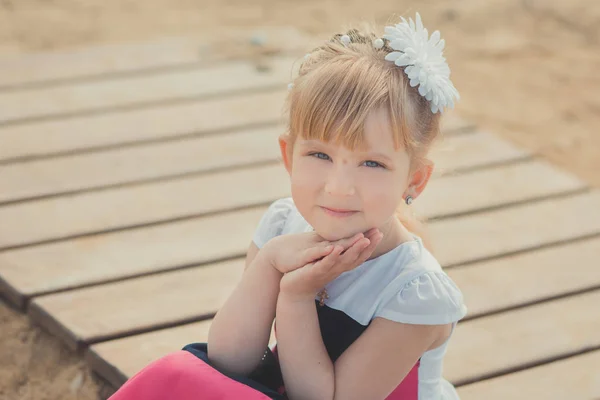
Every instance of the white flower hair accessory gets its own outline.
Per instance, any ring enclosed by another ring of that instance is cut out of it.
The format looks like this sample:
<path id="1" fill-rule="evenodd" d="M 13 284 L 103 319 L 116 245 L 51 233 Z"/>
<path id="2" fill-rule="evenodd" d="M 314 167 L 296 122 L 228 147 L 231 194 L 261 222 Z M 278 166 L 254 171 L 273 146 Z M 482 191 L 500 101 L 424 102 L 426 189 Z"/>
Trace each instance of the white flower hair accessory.
<path id="1" fill-rule="evenodd" d="M 460 99 L 459 94 L 450 80 L 450 70 L 443 55 L 445 41 L 440 38 L 440 32 L 435 30 L 429 38 L 427 29 L 423 27 L 420 15 L 416 13 L 416 22 L 410 18 L 408 22 L 403 17 L 401 23 L 391 26 L 386 26 L 384 38 L 389 41 L 389 46 L 394 50 L 386 55 L 385 59 L 394 62 L 397 66 L 405 67 L 404 71 L 410 80 L 411 88 L 419 85 L 418 90 L 421 96 L 425 97 L 430 103 L 432 113 L 443 112 L 445 107 L 454 108 L 454 98 Z"/>

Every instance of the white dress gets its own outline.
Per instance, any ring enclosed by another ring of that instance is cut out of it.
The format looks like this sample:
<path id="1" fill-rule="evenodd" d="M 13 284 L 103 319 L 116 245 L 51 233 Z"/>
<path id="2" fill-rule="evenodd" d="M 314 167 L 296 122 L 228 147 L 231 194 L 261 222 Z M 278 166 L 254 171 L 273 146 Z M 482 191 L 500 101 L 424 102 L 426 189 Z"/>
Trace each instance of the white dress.
<path id="1" fill-rule="evenodd" d="M 343 273 L 325 287 L 330 298 L 325 300 L 325 307 L 318 307 L 322 336 L 329 354 L 334 361 L 368 326 L 372 318 L 379 317 L 402 323 L 432 325 L 453 324 L 454 328 L 457 322 L 465 316 L 467 311 L 461 291 L 442 269 L 439 263 L 424 246 L 420 238 L 415 235 L 413 241 L 405 242 L 383 255 L 365 262 L 354 269 Z M 404 395 L 403 400 L 457 400 L 458 396 L 453 386 L 442 377 L 443 360 L 449 340 L 438 348 L 425 352 L 414 369 L 417 376 L 410 399 Z M 290 197 L 274 201 L 263 216 L 252 239 L 259 249 L 273 237 L 284 234 L 307 232 L 313 229 L 298 211 Z M 388 399 L 395 399 L 392 394 Z"/>

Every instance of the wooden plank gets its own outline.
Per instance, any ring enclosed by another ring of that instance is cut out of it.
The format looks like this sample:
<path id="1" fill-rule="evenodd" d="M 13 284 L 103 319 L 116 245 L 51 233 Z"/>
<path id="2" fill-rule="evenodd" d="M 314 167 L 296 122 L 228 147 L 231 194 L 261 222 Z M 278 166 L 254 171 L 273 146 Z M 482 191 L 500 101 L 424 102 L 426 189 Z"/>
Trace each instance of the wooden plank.
<path id="1" fill-rule="evenodd" d="M 184 104 L 159 105 L 142 109 L 120 111 L 99 115 L 75 117 L 64 120 L 47 121 L 29 124 L 0 127 L 0 159 L 4 162 L 35 157 L 70 153 L 121 146 L 135 143 L 179 139 L 188 136 L 200 136 L 206 133 L 246 127 L 254 125 L 277 124 L 283 121 L 280 109 L 287 93 L 286 89 L 248 94 L 243 94 L 233 97 L 196 101 Z"/>
<path id="2" fill-rule="evenodd" d="M 600 214 L 593 214 L 588 211 L 597 209 L 600 202 L 600 191 L 593 191 L 588 193 L 580 194 L 558 199 L 551 199 L 494 211 L 466 216 L 456 219 L 447 219 L 430 224 L 430 232 L 435 242 L 434 255 L 444 261 L 445 266 L 450 267 L 465 263 L 485 260 L 530 249 L 534 249 L 576 239 L 600 234 Z"/>
<path id="3" fill-rule="evenodd" d="M 486 131 L 474 131 L 469 134 L 455 135 L 449 136 L 447 132 L 444 132 L 444 138 L 433 147 L 430 157 L 435 163 L 435 169 L 437 174 L 446 175 L 470 169 L 485 167 L 492 165 L 511 163 L 516 161 L 526 159 L 532 155 L 529 151 L 515 146 L 498 136 Z"/>
<path id="4" fill-rule="evenodd" d="M 51 195 L 71 193 L 138 182 L 177 177 L 228 168 L 240 167 L 246 165 L 278 161 L 280 154 L 277 138 L 285 129 L 281 126 L 273 126 L 239 131 L 173 142 L 148 144 L 129 148 L 122 148 L 88 154 L 79 154 L 67 157 L 37 160 L 24 163 L 10 164 L 0 168 L 0 188 L 6 188 L 0 192 L 0 203 L 28 200 Z"/>
<path id="5" fill-rule="evenodd" d="M 277 165 L 250 167 L 241 170 L 227 171 L 192 177 L 96 192 L 11 205 L 0 208 L 0 238 L 0 248 L 54 238 L 63 238 L 75 235 L 139 226 L 144 224 L 170 221 L 231 209 L 268 203 L 288 193 L 289 179 L 285 169 Z"/>
<path id="6" fill-rule="evenodd" d="M 447 378 L 458 385 L 487 378 L 561 357 L 576 354 L 582 351 L 600 347 L 600 336 L 597 332 L 600 328 L 600 319 L 597 312 L 600 301 L 600 289 L 592 292 L 581 294 L 467 322 L 458 325 L 447 354 L 444 367 Z"/>
<path id="7" fill-rule="evenodd" d="M 142 43 L 110 44 L 71 50 L 36 53 L 0 58 L 0 89 L 14 88 L 50 82 L 56 82 L 130 72 L 165 68 L 197 63 L 207 56 L 205 47 L 207 43 L 179 38 L 169 38 L 153 42 Z"/>
<path id="8" fill-rule="evenodd" d="M 0 93 L 0 124 L 7 124 L 51 117 L 68 116 L 89 112 L 95 112 L 103 110 L 116 110 L 120 108 L 197 99 L 203 97 L 253 90 L 283 88 L 289 83 L 293 63 L 297 57 L 272 57 L 266 63 L 268 70 L 264 71 L 248 61 L 232 61 L 219 65 L 195 69 L 176 71 L 162 71 L 150 74 L 120 77 L 109 80 L 85 82 L 55 87 L 36 88 Z"/>
<path id="9" fill-rule="evenodd" d="M 152 272 L 198 262 L 204 262 L 243 253 L 256 223 L 264 207 L 259 209 L 217 215 L 169 224 L 79 238 L 74 240 L 23 248 L 0 252 L 0 282 L 6 295 L 21 308 L 27 298 L 34 295 Z M 508 213 L 507 224 L 496 224 L 497 241 L 481 244 L 492 254 L 522 250 L 558 241 L 563 241 L 596 233 L 600 230 L 600 221 L 586 215 L 577 208 L 565 213 L 565 217 L 581 222 L 581 232 L 573 228 L 567 231 L 552 229 L 538 240 L 529 238 L 525 246 L 511 238 L 514 225 L 511 215 L 516 213 L 521 219 L 517 228 L 534 238 L 539 236 L 535 230 L 536 219 L 559 218 L 552 202 L 540 202 L 534 206 L 526 205 L 515 208 Z M 488 213 L 476 220 L 474 228 L 472 220 L 461 218 L 453 224 L 440 221 L 431 224 L 430 229 L 435 233 L 434 238 L 460 237 L 469 243 L 486 242 L 480 235 L 489 229 Z M 458 245 L 453 241 L 438 239 L 437 249 L 442 245 L 442 252 L 438 255 L 445 264 L 473 261 L 473 257 L 481 258 L 481 253 L 469 245 L 461 252 L 454 252 L 450 247 Z M 564 206 L 592 203 L 598 198 L 597 192 L 560 201 Z M 234 224 L 238 226 L 235 237 L 230 237 L 224 228 Z M 212 239 L 207 247 L 197 245 L 207 237 Z M 215 204 L 198 199 L 209 211 Z M 466 220 L 470 230 L 462 229 L 462 220 Z M 169 247 L 173 243 L 180 245 L 175 252 Z M 148 243 L 160 243 L 166 246 L 152 245 Z M 170 203 L 166 199 L 158 205 Z M 498 199 L 491 196 L 490 201 L 494 202 Z M 220 245 L 221 241 L 233 247 Z M 435 182 L 430 190 L 435 191 Z M 106 219 L 112 215 L 107 211 Z M 67 207 L 64 214 L 69 216 Z M 442 229 L 436 229 L 441 223 Z M 530 215 L 527 210 L 533 209 Z M 519 193 L 512 191 L 506 193 Z"/>
<path id="10" fill-rule="evenodd" d="M 23 308 L 28 297 L 44 293 L 123 279 L 128 277 L 147 274 L 244 255 L 260 218 L 266 210 L 266 206 L 252 208 L 144 228 L 98 235 L 4 252 L 0 252 L 0 292 L 18 307 Z"/>
<path id="11" fill-rule="evenodd" d="M 276 138 L 286 130 L 283 125 L 237 131 L 166 143 L 154 143 L 128 148 L 121 148 L 91 153 L 5 165 L 0 170 L 0 203 L 21 201 L 45 196 L 69 193 L 142 181 L 208 171 L 223 168 L 237 167 L 254 163 L 276 162 L 281 158 Z M 530 155 L 487 133 L 471 133 L 453 136 L 446 140 L 444 149 L 436 150 L 432 156 L 439 168 L 435 170 L 448 174 L 463 171 L 468 168 L 475 168 L 525 159 Z"/>
<path id="12" fill-rule="evenodd" d="M 132 280 L 37 297 L 33 301 L 33 317 L 41 324 L 60 333 L 70 346 L 75 347 L 79 344 L 92 342 L 104 337 L 111 337 L 152 327 L 177 323 L 178 313 L 183 313 L 186 318 L 191 318 L 188 313 L 192 314 L 196 305 L 179 304 L 174 312 L 157 313 L 148 296 L 155 296 L 154 286 L 169 279 L 169 273 L 143 278 L 138 278 Z M 479 244 L 487 241 L 485 234 L 488 224 L 484 221 L 478 228 L 478 232 L 469 232 L 465 234 L 460 228 L 462 219 L 457 219 L 450 230 L 445 232 L 444 238 L 453 238 L 458 241 L 471 243 L 471 246 L 465 248 L 463 256 L 467 261 L 474 254 L 478 254 Z M 135 309 L 137 313 L 135 319 L 127 311 L 122 314 L 108 303 L 101 301 L 105 297 L 126 299 L 129 305 L 128 309 Z M 229 276 L 225 276 L 221 282 L 216 279 L 212 284 L 219 287 L 230 288 Z M 539 215 L 524 215 L 523 226 L 531 226 Z M 498 239 L 497 247 L 502 247 L 511 242 L 507 233 Z M 104 321 L 104 313 L 109 313 L 110 324 L 98 326 L 98 321 Z M 574 213 L 566 211 L 574 208 L 557 209 L 572 218 Z M 215 311 L 220 307 L 221 303 L 216 302 L 210 305 Z M 552 212 L 546 212 L 545 218 L 556 219 Z M 198 293 L 198 284 L 188 289 L 194 293 Z M 183 286 L 176 291 L 181 292 L 187 289 Z M 182 298 L 187 299 L 188 295 L 181 293 Z M 497 220 L 497 225 L 502 225 L 502 220 Z M 440 263 L 445 264 L 445 260 L 440 257 Z M 538 241 L 545 239 L 538 234 Z M 501 307 L 506 301 L 500 300 Z M 531 229 L 527 232 L 535 236 Z M 246 237 L 244 247 L 248 246 Z M 571 198 L 571 204 L 577 203 Z M 509 225 L 503 228 L 513 228 Z M 431 224 L 434 226 L 440 222 Z"/>
<path id="13" fill-rule="evenodd" d="M 429 219 L 453 217 L 466 213 L 471 213 L 559 194 L 580 191 L 586 187 L 585 183 L 564 172 L 548 163 L 540 161 L 533 161 L 472 172 L 456 176 L 447 176 L 440 179 L 432 180 L 427 188 L 414 204 L 414 210 Z M 506 190 L 506 185 L 510 185 L 511 190 Z M 516 197 L 513 191 L 520 192 Z M 439 200 L 443 197 L 444 201 Z"/>
<path id="14" fill-rule="evenodd" d="M 91 347 L 85 354 L 86 359 L 93 370 L 97 371 L 115 387 L 119 387 L 128 377 L 132 376 L 148 364 L 169 353 L 179 350 L 188 343 L 208 342 L 208 333 L 211 321 L 204 321 L 162 330 L 150 332 L 127 338 L 124 338 L 98 344 Z M 131 353 L 132 348 L 136 349 L 134 357 L 130 359 L 123 359 L 121 355 Z M 276 343 L 273 330 L 271 331 L 270 345 Z M 106 362 L 113 359 L 119 359 L 118 365 Z"/>
<path id="15" fill-rule="evenodd" d="M 172 37 L 146 42 L 104 44 L 69 50 L 23 54 L 16 56 L 0 56 L 0 90 L 13 89 L 24 86 L 58 84 L 67 81 L 87 79 L 97 79 L 101 77 L 194 66 L 228 58 L 236 58 L 245 57 L 258 52 L 255 48 L 250 49 L 250 36 L 246 33 L 228 29 L 215 39 L 184 37 Z M 265 27 L 261 30 L 267 39 L 265 50 L 301 53 L 310 39 L 295 28 L 277 27 Z M 240 41 L 240 37 L 247 37 L 246 41 Z"/>
<path id="16" fill-rule="evenodd" d="M 187 177 L 76 195 L 10 205 L 0 208 L 0 218 L 4 223 L 0 228 L 0 248 L 35 243 L 41 241 L 135 226 L 259 204 L 269 203 L 280 197 L 290 196 L 288 173 L 279 164 L 272 165 L 248 167 L 242 170 L 222 171 L 211 174 Z M 555 169 L 549 165 L 539 162 L 484 170 L 458 176 L 443 177 L 432 182 L 429 189 L 414 206 L 427 217 L 437 217 L 450 214 L 455 214 L 533 199 L 543 196 L 579 190 L 584 186 L 580 181 Z M 508 181 L 512 186 L 511 190 L 502 190 Z M 440 196 L 444 196 L 445 202 L 434 201 Z M 209 190 L 213 195 L 203 196 Z M 456 187 L 465 188 L 457 192 Z M 140 199 L 144 200 L 140 207 Z"/>
<path id="17" fill-rule="evenodd" d="M 469 318 L 479 317 L 487 313 L 495 312 L 556 297 L 600 287 L 600 270 L 597 266 L 600 255 L 600 237 L 546 248 L 496 259 L 453 268 L 447 271 L 450 276 L 463 290 L 465 301 L 469 306 Z"/>
<path id="18" fill-rule="evenodd" d="M 52 332 L 60 336 L 72 349 L 77 349 L 80 344 L 101 341 L 126 334 L 133 329 L 138 331 L 159 329 L 172 324 L 201 319 L 210 318 L 225 301 L 238 282 L 244 267 L 244 258 L 238 258 L 233 260 L 155 275 L 41 297 L 34 302 L 28 310 L 31 317 Z M 139 303 L 140 299 L 147 299 L 143 304 Z M 128 306 L 123 307 L 124 301 Z M 84 309 L 95 304 L 92 308 Z"/>
<path id="19" fill-rule="evenodd" d="M 596 350 L 582 355 L 576 356 L 504 376 L 464 386 L 458 389 L 461 400 L 504 400 L 508 399 L 521 400 L 539 399 L 550 400 L 578 399 L 583 400 L 600 400 L 600 351 Z"/>
<path id="20" fill-rule="evenodd" d="M 134 375 L 144 367 L 154 361 L 168 354 L 179 350 L 187 344 L 198 342 L 208 342 L 208 333 L 211 320 L 150 332 L 132 337 L 119 339 L 98 344 L 93 346 L 85 353 L 85 357 L 90 367 L 116 388 L 120 387 L 128 378 Z M 126 353 L 131 353 L 132 345 L 138 350 L 133 358 L 123 359 L 119 354 Z M 106 362 L 117 358 L 117 363 Z"/>
<path id="21" fill-rule="evenodd" d="M 600 291 L 559 300 L 500 315 L 459 324 L 446 357 L 444 372 L 445 377 L 457 385 L 461 380 L 470 379 L 491 371 L 498 371 L 570 352 L 575 352 L 590 346 L 600 346 L 600 338 L 596 333 L 600 322 L 591 311 L 600 299 Z M 96 344 L 90 347 L 88 356 L 95 371 L 111 381 L 117 387 L 147 364 L 188 343 L 196 341 L 207 341 L 203 334 L 208 328 L 206 321 L 204 322 Z M 482 394 L 483 388 L 477 388 L 476 393 Z M 533 383 L 539 385 L 539 381 L 534 379 Z M 498 379 L 509 379 L 510 376 Z M 476 398 L 487 398 L 485 395 Z"/>
<path id="22" fill-rule="evenodd" d="M 39 157 L 46 157 L 73 153 L 161 140 L 173 140 L 193 136 L 200 136 L 206 133 L 244 128 L 254 125 L 279 124 L 284 121 L 281 108 L 287 95 L 287 90 L 269 90 L 258 93 L 241 93 L 233 97 L 206 99 L 188 102 L 184 104 L 164 104 L 137 109 L 116 111 L 97 115 L 75 116 L 71 118 L 5 126 L 0 126 L 0 162 L 5 163 Z M 445 116 L 444 133 L 447 134 L 468 129 L 471 125 L 452 112 Z M 504 146 L 499 142 L 499 150 Z"/>

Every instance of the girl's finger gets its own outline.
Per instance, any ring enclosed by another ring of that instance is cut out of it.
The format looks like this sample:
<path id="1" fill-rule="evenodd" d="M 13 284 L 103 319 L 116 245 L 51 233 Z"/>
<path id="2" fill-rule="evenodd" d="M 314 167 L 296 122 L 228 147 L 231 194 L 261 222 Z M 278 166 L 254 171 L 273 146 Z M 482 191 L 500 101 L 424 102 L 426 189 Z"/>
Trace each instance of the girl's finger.
<path id="1" fill-rule="evenodd" d="M 371 245 L 372 242 L 367 238 L 363 238 L 355 243 L 353 246 L 346 250 L 347 251 L 340 256 L 339 262 L 343 264 L 354 264 L 357 259 L 362 252 Z"/>
<path id="2" fill-rule="evenodd" d="M 378 230 L 379 229 L 375 227 L 370 229 L 363 233 L 365 237 L 370 237 L 375 234 Z"/>
<path id="3" fill-rule="evenodd" d="M 380 230 L 377 228 L 373 228 L 365 232 L 364 236 L 372 241 L 372 240 L 375 236 L 376 235 L 380 233 Z"/>
<path id="4" fill-rule="evenodd" d="M 375 236 L 369 245 L 365 248 L 362 251 L 358 256 L 357 258 L 359 262 L 361 264 L 366 261 L 373 252 L 378 244 L 381 242 L 383 235 L 384 234 L 380 233 L 379 234 Z"/>
<path id="5" fill-rule="evenodd" d="M 307 264 L 315 261 L 321 259 L 331 253 L 334 247 L 333 245 L 329 245 L 325 246 L 319 246 L 310 248 L 305 250 L 302 258 L 303 264 Z"/>
<path id="6" fill-rule="evenodd" d="M 348 249 L 349 248 L 358 241 L 364 237 L 364 233 L 358 233 L 353 236 L 349 238 L 341 239 L 332 243 L 334 245 L 338 245 L 342 246 L 344 250 Z"/>
<path id="7" fill-rule="evenodd" d="M 345 249 L 340 245 L 335 245 L 329 254 L 314 264 L 314 267 L 318 269 L 323 271 L 327 270 L 337 262 L 338 258 Z"/>

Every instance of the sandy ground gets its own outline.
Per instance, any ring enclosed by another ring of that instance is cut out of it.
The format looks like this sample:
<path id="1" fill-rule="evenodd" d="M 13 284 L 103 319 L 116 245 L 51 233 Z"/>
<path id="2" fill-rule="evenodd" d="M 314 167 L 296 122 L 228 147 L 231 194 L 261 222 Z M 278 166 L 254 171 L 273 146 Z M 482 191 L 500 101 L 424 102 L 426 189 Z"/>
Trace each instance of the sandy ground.
<path id="1" fill-rule="evenodd" d="M 0 373 L 0 400 L 71 400 L 104 398 L 112 392 L 112 388 L 95 377 L 89 370 L 81 355 L 76 354 L 64 346 L 54 337 L 31 324 L 27 317 L 9 306 L 0 299 Z"/>
<path id="2" fill-rule="evenodd" d="M 171 35 L 201 35 L 214 37 L 229 29 L 239 29 L 249 32 L 239 38 L 244 41 L 265 26 L 293 26 L 308 34 L 321 35 L 324 40 L 341 26 L 361 18 L 385 24 L 392 15 L 413 15 L 420 10 L 426 26 L 440 30 L 447 43 L 446 55 L 452 70 L 452 78 L 463 98 L 456 109 L 461 115 L 515 143 L 535 151 L 555 164 L 577 175 L 596 187 L 600 186 L 600 13 L 600 3 L 596 0 L 436 0 L 381 0 L 375 1 L 331 0 L 146 0 L 0 0 L 0 55 L 76 47 L 93 44 L 146 40 Z M 0 399 L 95 399 L 104 386 L 91 376 L 80 356 L 62 347 L 58 341 L 29 324 L 26 318 L 0 302 L 0 365 L 10 367 L 0 369 Z"/>

